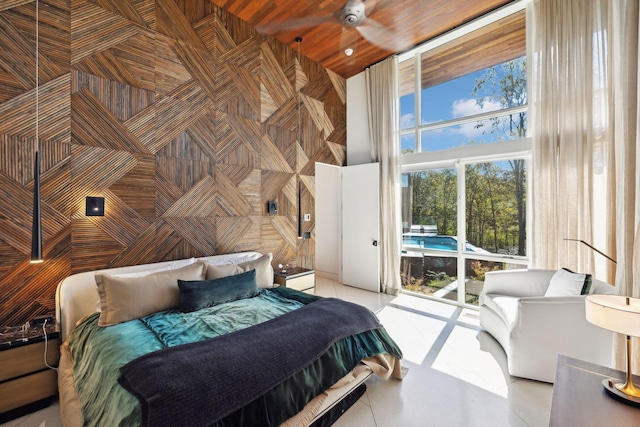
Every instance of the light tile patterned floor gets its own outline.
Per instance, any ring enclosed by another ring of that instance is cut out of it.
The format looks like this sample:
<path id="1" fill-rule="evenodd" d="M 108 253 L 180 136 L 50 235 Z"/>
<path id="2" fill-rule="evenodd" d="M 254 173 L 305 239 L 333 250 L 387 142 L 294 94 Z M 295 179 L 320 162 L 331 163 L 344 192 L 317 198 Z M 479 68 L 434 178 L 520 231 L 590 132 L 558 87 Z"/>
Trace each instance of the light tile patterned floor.
<path id="1" fill-rule="evenodd" d="M 547 426 L 550 412 L 552 385 L 508 376 L 505 354 L 497 342 L 479 327 L 478 313 L 473 310 L 463 309 L 447 304 L 401 294 L 397 297 L 373 293 L 342 285 L 332 280 L 317 277 L 316 294 L 324 296 L 333 296 L 364 305 L 375 312 L 404 353 L 403 365 L 410 370 L 403 381 L 370 378 L 367 382 L 367 390 L 361 399 L 338 420 L 334 427 L 474 427 Z M 62 425 L 59 416 L 58 402 L 47 408 L 5 424 L 10 427 L 57 427 Z"/>

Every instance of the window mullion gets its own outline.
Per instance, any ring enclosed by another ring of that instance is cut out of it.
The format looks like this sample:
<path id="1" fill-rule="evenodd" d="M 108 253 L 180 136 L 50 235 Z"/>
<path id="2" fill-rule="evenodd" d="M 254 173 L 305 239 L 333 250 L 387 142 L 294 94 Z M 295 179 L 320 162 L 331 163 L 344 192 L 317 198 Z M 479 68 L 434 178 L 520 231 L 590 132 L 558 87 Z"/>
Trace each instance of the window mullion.
<path id="1" fill-rule="evenodd" d="M 457 296 L 458 304 L 462 305 L 466 303 L 466 290 L 465 277 L 466 273 L 465 268 L 466 262 L 465 258 L 466 242 L 466 217 L 465 194 L 466 189 L 465 164 L 462 162 L 457 162 L 457 174 L 458 178 L 457 183 L 457 230 L 458 252 L 457 262 L 458 278 L 458 291 Z"/>
<path id="2" fill-rule="evenodd" d="M 416 116 L 415 123 L 415 145 L 416 153 L 421 152 L 422 146 L 420 139 L 420 127 L 422 123 L 421 116 L 422 118 L 421 107 L 421 81 L 420 77 L 422 73 L 421 69 L 421 65 L 420 56 L 416 53 L 414 60 L 415 60 L 415 77 L 416 75 L 415 84 L 415 94 L 414 98 L 415 102 L 415 112 Z"/>

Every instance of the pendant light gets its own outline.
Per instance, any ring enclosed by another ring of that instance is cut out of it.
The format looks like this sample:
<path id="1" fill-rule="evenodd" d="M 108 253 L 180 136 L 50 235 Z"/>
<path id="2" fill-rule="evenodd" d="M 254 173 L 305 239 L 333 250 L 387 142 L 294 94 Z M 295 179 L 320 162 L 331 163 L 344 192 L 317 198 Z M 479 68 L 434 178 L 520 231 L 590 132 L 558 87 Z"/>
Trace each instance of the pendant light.
<path id="1" fill-rule="evenodd" d="M 40 166 L 39 143 L 39 7 L 38 0 L 35 1 L 35 19 L 36 23 L 35 44 L 36 48 L 35 69 L 35 140 L 36 145 L 34 167 L 34 186 L 33 209 L 32 235 L 31 256 L 31 263 L 39 263 L 43 262 L 42 249 L 42 232 L 41 215 L 40 192 Z"/>
<path id="2" fill-rule="evenodd" d="M 297 239 L 303 239 L 302 222 L 302 208 L 301 203 L 302 203 L 300 175 L 298 171 L 298 195 L 298 232 Z M 298 120 L 298 124 L 297 128 L 298 132 L 298 144 L 301 144 L 301 112 L 300 93 L 296 83 L 297 108 Z M 301 58 L 300 54 L 302 38 L 299 36 L 294 39 L 297 43 L 298 57 L 298 65 L 301 66 L 300 63 Z"/>

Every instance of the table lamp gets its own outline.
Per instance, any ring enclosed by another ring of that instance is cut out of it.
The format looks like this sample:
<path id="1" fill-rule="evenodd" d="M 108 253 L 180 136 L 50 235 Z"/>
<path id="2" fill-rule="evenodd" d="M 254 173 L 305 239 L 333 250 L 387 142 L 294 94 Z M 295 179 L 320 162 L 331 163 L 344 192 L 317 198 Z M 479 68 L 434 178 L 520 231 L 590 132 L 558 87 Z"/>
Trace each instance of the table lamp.
<path id="1" fill-rule="evenodd" d="M 610 295 L 588 295 L 585 304 L 586 318 L 589 322 L 605 329 L 626 335 L 627 369 L 625 383 L 614 383 L 610 378 L 602 381 L 603 386 L 612 396 L 625 403 L 635 406 L 640 407 L 640 391 L 634 384 L 632 380 L 632 357 L 631 336 L 640 337 L 640 300 L 624 296 Z"/>

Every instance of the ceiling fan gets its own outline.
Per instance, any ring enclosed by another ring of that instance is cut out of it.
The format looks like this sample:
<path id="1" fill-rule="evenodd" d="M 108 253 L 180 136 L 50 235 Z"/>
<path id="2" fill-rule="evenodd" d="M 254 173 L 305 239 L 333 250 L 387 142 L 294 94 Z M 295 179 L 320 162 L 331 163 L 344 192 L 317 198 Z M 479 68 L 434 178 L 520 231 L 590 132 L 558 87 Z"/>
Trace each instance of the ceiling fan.
<path id="1" fill-rule="evenodd" d="M 354 30 L 369 42 L 383 49 L 393 52 L 407 48 L 407 43 L 405 38 L 394 32 L 369 16 L 378 4 L 384 2 L 379 0 L 347 0 L 346 4 L 336 12 L 324 15 L 304 17 L 272 23 L 268 23 L 257 28 L 259 32 L 269 34 L 316 26 L 329 23 L 342 25 L 341 46 L 347 56 L 352 56 L 355 45 Z"/>

